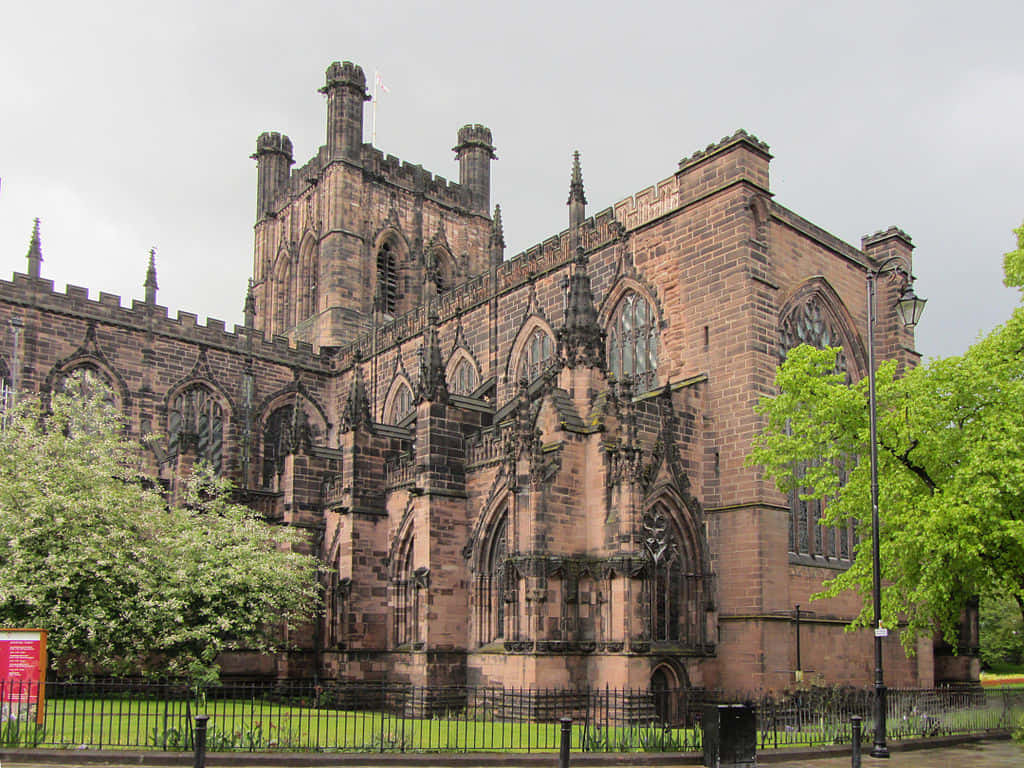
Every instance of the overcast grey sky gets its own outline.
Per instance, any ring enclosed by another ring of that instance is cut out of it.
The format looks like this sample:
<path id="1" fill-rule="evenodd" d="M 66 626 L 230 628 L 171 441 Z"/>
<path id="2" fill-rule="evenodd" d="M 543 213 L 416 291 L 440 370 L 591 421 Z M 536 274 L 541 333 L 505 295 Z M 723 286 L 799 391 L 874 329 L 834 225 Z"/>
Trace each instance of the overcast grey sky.
<path id="1" fill-rule="evenodd" d="M 856 246 L 862 235 L 895 224 L 915 239 L 918 292 L 931 300 L 918 331 L 918 348 L 927 356 L 958 353 L 1009 314 L 1019 295 L 1001 285 L 1001 263 L 1024 216 L 1024 59 L 1020 52 L 1024 2 L 955 2 L 589 2 L 201 2 L 105 2 L 8 2 L 0 11 L 0 278 L 23 270 L 33 216 L 42 218 L 43 274 L 62 288 L 66 282 L 139 299 L 150 245 L 158 248 L 159 303 L 238 324 L 251 265 L 256 169 L 250 157 L 260 131 L 279 130 L 291 136 L 300 165 L 325 141 L 325 106 L 318 89 L 331 60 L 361 63 L 370 81 L 378 69 L 391 91 L 378 102 L 377 147 L 449 178 L 459 177 L 451 148 L 462 123 L 482 122 L 492 129 L 499 159 L 493 166 L 492 201 L 502 205 L 509 256 L 564 228 L 571 152 L 580 149 L 590 213 L 671 175 L 680 159 L 742 126 L 772 146 L 772 187 L 776 200 Z"/>

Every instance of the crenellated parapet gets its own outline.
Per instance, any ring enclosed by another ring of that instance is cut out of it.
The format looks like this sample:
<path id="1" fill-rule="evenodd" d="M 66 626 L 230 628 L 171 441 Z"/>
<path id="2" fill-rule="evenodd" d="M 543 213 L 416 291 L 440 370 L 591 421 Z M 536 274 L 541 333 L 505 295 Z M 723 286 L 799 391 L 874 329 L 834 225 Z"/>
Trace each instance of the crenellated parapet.
<path id="1" fill-rule="evenodd" d="M 326 358 L 313 352 L 311 345 L 303 343 L 291 344 L 286 337 L 278 336 L 269 341 L 239 325 L 229 332 L 223 319 L 207 318 L 205 324 L 200 324 L 198 315 L 179 310 L 174 317 L 169 316 L 167 307 L 133 299 L 130 306 L 124 306 L 119 295 L 101 292 L 96 299 L 90 299 L 88 289 L 68 284 L 63 293 L 55 291 L 52 280 L 33 279 L 24 274 L 15 273 L 11 281 L 0 280 L 0 303 L 42 313 L 74 317 L 130 331 L 145 329 L 157 336 L 228 352 L 249 355 L 259 359 L 321 373 L 330 371 Z"/>
<path id="2" fill-rule="evenodd" d="M 362 164 L 365 174 L 382 182 L 422 194 L 447 207 L 455 208 L 464 205 L 465 189 L 460 183 L 431 172 L 420 165 L 404 161 L 393 155 L 386 155 L 380 150 L 368 145 L 363 145 Z"/>

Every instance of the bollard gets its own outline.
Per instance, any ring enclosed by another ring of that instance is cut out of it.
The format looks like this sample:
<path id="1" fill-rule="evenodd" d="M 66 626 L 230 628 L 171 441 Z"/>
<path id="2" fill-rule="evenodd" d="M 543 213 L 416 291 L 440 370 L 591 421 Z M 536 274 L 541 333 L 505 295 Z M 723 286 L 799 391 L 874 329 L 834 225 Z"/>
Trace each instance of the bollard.
<path id="1" fill-rule="evenodd" d="M 561 725 L 560 751 L 559 760 L 559 768 L 568 768 L 569 764 L 572 718 L 564 717 L 560 719 Z"/>
<path id="2" fill-rule="evenodd" d="M 195 715 L 194 761 L 194 768 L 205 768 L 206 746 L 207 722 L 210 716 L 204 715 Z"/>
<path id="3" fill-rule="evenodd" d="M 855 715 L 851 717 L 852 738 L 851 751 L 851 764 L 852 768 L 861 768 L 861 733 L 862 717 Z"/>

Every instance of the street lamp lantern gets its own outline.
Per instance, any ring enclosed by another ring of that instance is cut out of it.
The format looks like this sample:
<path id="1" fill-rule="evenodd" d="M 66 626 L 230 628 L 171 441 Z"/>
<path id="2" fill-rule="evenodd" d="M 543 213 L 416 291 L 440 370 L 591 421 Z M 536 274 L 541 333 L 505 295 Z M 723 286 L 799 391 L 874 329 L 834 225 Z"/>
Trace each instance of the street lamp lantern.
<path id="1" fill-rule="evenodd" d="M 903 260 L 898 257 L 891 257 L 873 270 L 869 269 L 867 275 L 868 329 L 867 339 L 869 420 L 870 434 L 870 464 L 872 527 L 874 642 L 875 674 L 875 739 L 871 754 L 875 758 L 889 758 L 889 752 L 886 745 L 886 688 L 884 682 L 882 659 L 882 642 L 887 633 L 881 623 L 881 582 L 878 495 L 878 451 L 874 348 L 874 329 L 876 318 L 876 285 L 878 277 L 887 272 L 897 272 L 903 275 L 906 282 L 895 308 L 901 320 L 907 328 L 913 328 L 920 319 L 926 300 L 915 296 L 912 287 L 912 275 L 897 263 Z"/>
<path id="2" fill-rule="evenodd" d="M 896 306 L 897 311 L 901 320 L 907 328 L 914 328 L 919 321 L 927 300 L 916 295 L 913 290 L 912 285 L 908 284 L 897 301 Z"/>

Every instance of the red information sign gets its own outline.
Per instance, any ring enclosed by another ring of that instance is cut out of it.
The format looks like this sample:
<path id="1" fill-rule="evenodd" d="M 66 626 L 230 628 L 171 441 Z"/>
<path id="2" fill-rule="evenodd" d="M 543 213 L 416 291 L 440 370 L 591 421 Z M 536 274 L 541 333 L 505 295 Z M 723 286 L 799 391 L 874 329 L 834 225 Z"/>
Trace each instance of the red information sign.
<path id="1" fill-rule="evenodd" d="M 0 707 L 4 712 L 23 711 L 28 708 L 34 709 L 37 721 L 42 723 L 44 712 L 44 694 L 46 663 L 46 631 L 38 629 L 0 629 Z"/>

